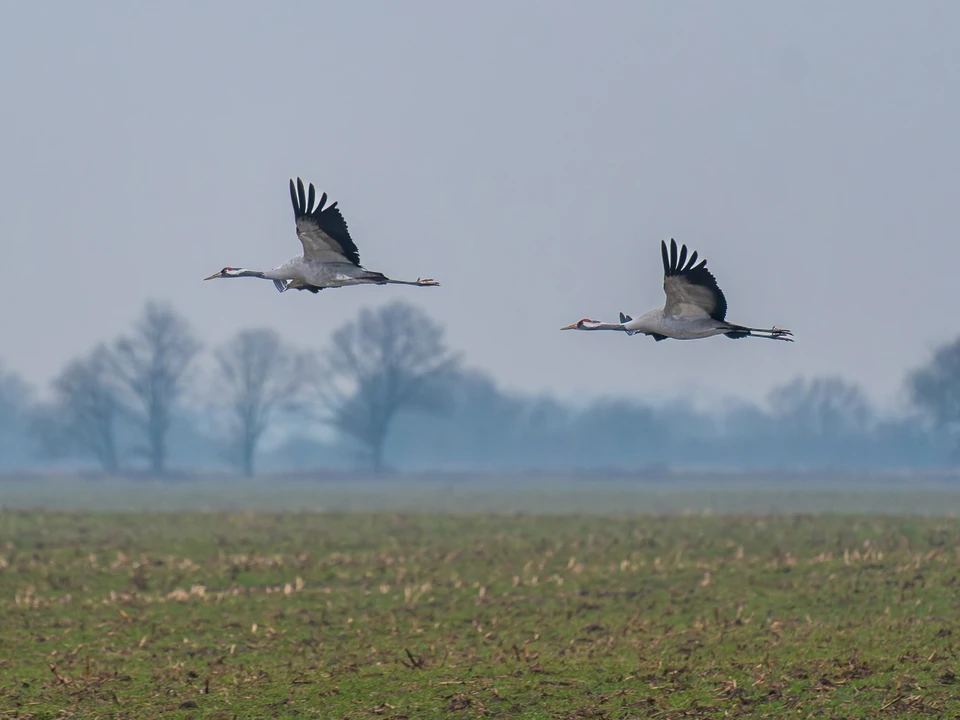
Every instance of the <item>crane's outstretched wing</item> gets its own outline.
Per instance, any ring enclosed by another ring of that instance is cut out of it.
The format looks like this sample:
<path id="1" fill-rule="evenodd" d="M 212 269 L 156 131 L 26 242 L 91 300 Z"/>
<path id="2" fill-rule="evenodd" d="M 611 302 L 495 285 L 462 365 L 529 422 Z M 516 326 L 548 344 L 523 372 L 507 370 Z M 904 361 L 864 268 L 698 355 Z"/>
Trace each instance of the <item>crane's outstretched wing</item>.
<path id="1" fill-rule="evenodd" d="M 297 178 L 296 185 L 290 179 L 290 193 L 295 215 L 297 234 L 303 246 L 304 259 L 322 262 L 348 262 L 360 266 L 359 250 L 351 238 L 345 221 L 335 202 L 324 210 L 327 194 L 322 194 L 315 209 L 314 202 L 316 197 L 314 185 L 309 184 L 309 197 L 305 195 L 303 180 Z"/>
<path id="2" fill-rule="evenodd" d="M 315 294 L 324 288 L 311 285 L 300 280 L 275 280 L 273 282 L 277 290 L 281 293 L 285 291 L 294 289 L 299 290 L 308 290 Z"/>
<path id="3" fill-rule="evenodd" d="M 701 317 L 705 315 L 719 321 L 724 321 L 727 309 L 727 302 L 714 277 L 706 267 L 706 259 L 696 264 L 698 256 L 695 250 L 687 260 L 687 247 L 683 244 L 678 255 L 676 240 L 671 239 L 669 256 L 665 241 L 661 241 L 661 249 L 664 271 L 664 279 L 663 288 L 666 295 L 664 314 L 674 317 Z"/>

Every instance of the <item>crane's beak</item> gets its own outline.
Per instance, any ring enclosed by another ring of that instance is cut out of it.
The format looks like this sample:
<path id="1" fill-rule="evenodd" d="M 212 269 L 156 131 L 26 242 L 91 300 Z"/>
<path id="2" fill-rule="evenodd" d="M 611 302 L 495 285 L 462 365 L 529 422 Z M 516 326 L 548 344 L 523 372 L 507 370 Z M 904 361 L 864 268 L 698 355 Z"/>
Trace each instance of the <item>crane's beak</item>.
<path id="1" fill-rule="evenodd" d="M 222 277 L 222 271 L 221 271 L 204 278 L 203 279 L 204 281 L 208 280 Z"/>
<path id="2" fill-rule="evenodd" d="M 578 329 L 579 323 L 579 321 L 566 326 L 561 328 L 561 330 L 563 330 Z"/>

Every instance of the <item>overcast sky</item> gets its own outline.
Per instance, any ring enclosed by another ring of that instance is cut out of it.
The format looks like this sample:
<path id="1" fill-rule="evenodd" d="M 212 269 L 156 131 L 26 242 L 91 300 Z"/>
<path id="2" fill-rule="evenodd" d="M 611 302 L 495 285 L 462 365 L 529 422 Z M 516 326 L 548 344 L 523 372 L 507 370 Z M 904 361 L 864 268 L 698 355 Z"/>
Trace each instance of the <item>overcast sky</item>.
<path id="1" fill-rule="evenodd" d="M 210 345 L 247 326 L 272 326 L 301 346 L 321 348 L 332 330 L 362 307 L 403 299 L 417 304 L 446 326 L 450 344 L 510 388 L 571 394 L 729 394 L 755 397 L 798 375 L 839 374 L 860 381 L 877 400 L 896 399 L 905 370 L 923 361 L 935 345 L 959 334 L 956 267 L 960 259 L 960 2 L 506 2 L 285 2 L 13 2 L 0 5 L 0 288 L 1 360 L 31 381 L 44 385 L 70 358 L 126 329 L 149 298 L 170 299 Z M 663 303 L 659 240 L 673 236 L 705 257 L 726 295 L 732 322 L 792 328 L 796 344 L 719 338 L 690 342 L 558 330 L 583 316 L 615 321 L 619 310 L 636 315 Z M 403 279 L 435 277 L 442 288 L 366 287 L 278 294 L 270 283 L 258 280 L 200 281 L 226 265 L 270 269 L 300 252 L 286 184 L 298 174 L 339 202 L 366 267 Z"/>

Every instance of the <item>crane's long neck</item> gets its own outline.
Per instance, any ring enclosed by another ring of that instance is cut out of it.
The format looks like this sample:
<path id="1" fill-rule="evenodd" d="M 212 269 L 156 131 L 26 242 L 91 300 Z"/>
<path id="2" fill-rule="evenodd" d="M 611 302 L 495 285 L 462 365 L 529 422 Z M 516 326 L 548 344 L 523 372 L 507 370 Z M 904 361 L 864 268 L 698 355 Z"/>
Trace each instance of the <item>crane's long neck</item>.
<path id="1" fill-rule="evenodd" d="M 251 270 L 241 268 L 225 267 L 221 271 L 204 278 L 204 280 L 210 280 L 218 278 L 253 277 L 264 279 L 273 279 L 265 271 Z"/>
<path id="2" fill-rule="evenodd" d="M 561 329 L 568 330 L 566 329 L 587 330 L 591 331 L 596 330 L 603 330 L 626 331 L 626 327 L 621 323 L 608 323 L 584 319 Z"/>
<path id="3" fill-rule="evenodd" d="M 577 329 L 584 330 L 607 330 L 624 331 L 625 329 L 624 325 L 620 323 L 611 323 L 600 322 L 593 324 L 581 324 Z"/>
<path id="4" fill-rule="evenodd" d="M 237 271 L 224 275 L 231 278 L 238 277 L 251 277 L 265 279 L 266 275 L 265 271 L 242 269 L 238 269 Z"/>

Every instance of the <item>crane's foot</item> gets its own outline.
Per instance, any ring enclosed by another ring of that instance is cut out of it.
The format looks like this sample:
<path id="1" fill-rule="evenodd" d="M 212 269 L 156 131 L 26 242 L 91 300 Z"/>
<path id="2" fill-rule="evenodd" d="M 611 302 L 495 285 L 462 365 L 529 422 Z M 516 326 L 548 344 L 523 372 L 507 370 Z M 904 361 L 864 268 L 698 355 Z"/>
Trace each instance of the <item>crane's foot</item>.
<path id="1" fill-rule="evenodd" d="M 418 278 L 416 284 L 420 286 L 440 286 L 439 282 L 432 279 L 426 278 L 428 279 L 422 279 Z"/>

